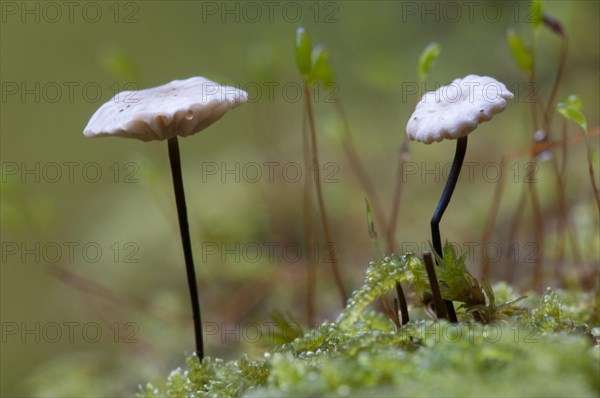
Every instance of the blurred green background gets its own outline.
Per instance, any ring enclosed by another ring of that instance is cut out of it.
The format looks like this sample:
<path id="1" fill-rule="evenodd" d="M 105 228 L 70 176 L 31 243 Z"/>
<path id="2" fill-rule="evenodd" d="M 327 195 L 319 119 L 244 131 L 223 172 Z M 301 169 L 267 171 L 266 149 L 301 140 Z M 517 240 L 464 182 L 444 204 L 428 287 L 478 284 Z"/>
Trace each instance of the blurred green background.
<path id="1" fill-rule="evenodd" d="M 512 59 L 504 34 L 512 26 L 531 43 L 528 3 L 517 1 L 456 3 L 383 1 L 229 2 L 155 1 L 121 2 L 2 2 L 1 36 L 1 242 L 1 392 L 2 396 L 99 396 L 132 395 L 138 384 L 156 379 L 180 364 L 193 345 L 189 303 L 165 142 L 85 138 L 81 132 L 96 109 L 121 89 L 153 86 L 196 75 L 248 89 L 250 100 L 201 134 L 180 141 L 188 207 L 210 355 L 231 358 L 246 350 L 255 356 L 272 343 L 271 311 L 278 310 L 306 323 L 305 299 L 306 259 L 303 237 L 302 181 L 295 181 L 296 164 L 303 168 L 301 80 L 295 68 L 294 34 L 297 27 L 306 26 L 314 42 L 328 46 L 337 84 L 336 96 L 346 109 L 354 140 L 388 215 L 391 206 L 399 149 L 405 134 L 404 126 L 418 99 L 414 92 L 417 58 L 426 45 L 435 40 L 443 49 L 427 81 L 427 90 L 471 73 L 493 76 L 515 92 L 515 103 L 472 136 L 466 162 L 472 162 L 472 179 L 461 179 L 442 225 L 442 238 L 457 242 L 479 242 L 497 181 L 486 180 L 482 167 L 508 152 L 531 143 L 530 88 Z M 345 284 L 350 292 L 362 283 L 362 271 L 373 255 L 366 225 L 364 194 L 341 148 L 335 107 L 321 91 L 314 99 L 323 174 L 333 173 L 323 186 Z M 559 99 L 576 92 L 582 99 L 589 126 L 598 127 L 599 3 L 595 1 L 546 1 L 543 9 L 561 21 L 571 43 Z M 410 160 L 418 172 L 405 176 L 396 234 L 397 250 L 424 248 L 429 238 L 429 220 L 443 186 L 439 173 L 420 174 L 449 164 L 455 145 L 448 142 L 434 145 L 411 144 Z M 581 141 L 569 146 L 567 200 L 581 244 L 584 265 L 598 267 L 598 228 L 585 159 L 585 145 Z M 529 159 L 521 157 L 512 162 L 493 238 L 506 251 L 506 238 Z M 557 70 L 560 40 L 546 28 L 541 30 L 536 41 L 539 95 L 546 101 Z M 321 236 L 317 234 L 317 320 L 335 317 L 340 308 Z M 548 162 L 541 161 L 537 175 L 547 232 L 550 264 L 556 215 L 556 184 Z M 518 237 L 521 246 L 513 256 L 523 276 L 530 272 L 525 244 L 532 241 L 531 211 L 524 211 Z M 476 275 L 482 254 L 477 250 L 468 260 Z M 508 254 L 492 264 L 499 280 Z M 276 162 L 272 181 L 265 162 Z M 564 267 L 571 270 L 574 261 L 568 252 Z M 581 133 L 572 123 L 568 135 Z M 559 127 L 550 139 L 560 139 Z M 564 122 L 556 115 L 557 128 Z"/>

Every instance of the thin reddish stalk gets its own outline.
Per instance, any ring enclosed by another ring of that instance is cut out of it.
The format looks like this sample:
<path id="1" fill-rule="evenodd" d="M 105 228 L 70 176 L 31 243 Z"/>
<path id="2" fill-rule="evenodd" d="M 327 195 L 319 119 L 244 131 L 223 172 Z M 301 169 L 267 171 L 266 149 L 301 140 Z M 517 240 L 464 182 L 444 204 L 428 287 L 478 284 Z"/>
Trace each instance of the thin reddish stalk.
<path id="1" fill-rule="evenodd" d="M 561 146 L 566 147 L 570 145 L 576 144 L 586 139 L 586 134 L 584 132 L 567 137 L 565 134 L 564 139 L 559 141 L 550 141 L 538 143 L 519 148 L 506 152 L 501 159 L 500 163 L 502 171 L 507 162 L 534 153 L 539 153 L 547 151 L 553 151 Z M 490 241 L 496 221 L 496 213 L 503 196 L 504 184 L 498 184 L 495 189 L 493 202 L 487 218 L 482 239 L 483 243 Z M 525 188 L 523 188 L 517 207 L 518 211 L 514 214 L 509 231 L 508 243 L 511 244 L 518 228 L 518 224 L 520 220 L 525 202 Z M 572 240 L 571 244 L 575 250 L 574 255 L 575 258 L 582 259 L 577 242 L 576 230 L 569 217 Z M 514 265 L 507 260 L 505 267 L 507 280 L 512 281 L 514 269 Z M 491 275 L 491 271 L 489 263 L 483 262 L 482 277 L 485 279 Z M 589 131 L 589 138 L 594 138 L 600 136 L 600 128 L 596 127 Z M 561 174 L 566 174 L 567 151 L 563 150 L 565 160 L 562 165 Z M 563 181 L 567 180 L 563 177 Z"/>
<path id="2" fill-rule="evenodd" d="M 492 202 L 486 221 L 481 241 L 482 243 L 482 247 L 487 247 L 487 245 L 491 239 L 494 225 L 495 225 L 504 189 L 504 181 L 501 174 L 494 191 Z M 491 265 L 488 256 L 483 256 L 481 269 L 482 279 L 490 280 L 491 275 Z M 500 160 L 500 169 L 503 174 L 506 161 L 503 155 Z"/>
<path id="3" fill-rule="evenodd" d="M 568 41 L 566 37 L 563 37 L 562 41 L 560 58 L 559 65 L 555 79 L 548 102 L 546 107 L 546 111 L 544 115 L 544 128 L 549 130 L 550 126 L 551 126 L 553 117 L 555 113 L 555 107 L 556 99 L 558 94 L 558 90 L 563 80 L 564 72 L 566 64 L 567 55 L 568 47 Z"/>
<path id="4" fill-rule="evenodd" d="M 562 162 L 559 167 L 557 157 L 553 155 L 552 162 L 553 170 L 556 176 L 557 196 L 557 204 L 559 216 L 557 226 L 557 232 L 556 253 L 554 261 L 554 270 L 556 277 L 561 281 L 563 277 L 562 272 L 562 265 L 565 255 L 565 244 L 563 236 L 566 232 L 570 240 L 572 254 L 575 266 L 579 268 L 582 262 L 578 239 L 570 213 L 566 198 L 566 181 L 567 177 L 566 168 L 568 159 L 567 150 L 568 152 L 566 131 L 563 128 L 560 149 L 562 153 Z"/>
<path id="5" fill-rule="evenodd" d="M 103 285 L 96 281 L 83 276 L 78 275 L 60 266 L 53 264 L 48 264 L 48 270 L 49 274 L 69 286 L 86 294 L 100 298 L 118 307 L 130 307 L 168 322 L 173 322 L 182 325 L 189 325 L 188 315 L 183 315 L 171 314 L 167 312 L 161 313 L 157 312 L 150 303 L 136 298 L 127 296 L 121 293 L 115 291 Z"/>
<path id="6" fill-rule="evenodd" d="M 573 257 L 575 261 L 575 266 L 578 268 L 582 268 L 584 264 L 584 260 L 581 253 L 576 229 L 570 214 L 567 214 L 567 227 L 569 231 L 569 236 L 571 240 L 571 248 L 573 253 Z M 563 187 L 566 191 L 567 181 L 567 166 L 569 158 L 568 153 L 568 148 L 567 123 L 566 118 L 563 122 L 561 146 L 563 155 L 560 173 L 563 183 Z"/>
<path id="7" fill-rule="evenodd" d="M 345 111 L 341 102 L 337 102 L 335 108 L 338 115 L 342 121 L 344 126 L 343 145 L 344 150 L 352 168 L 357 176 L 359 182 L 369 198 L 373 212 L 378 223 L 383 230 L 386 230 L 386 221 L 382 206 L 372 181 L 357 153 L 350 131 L 350 126 Z"/>
<path id="8" fill-rule="evenodd" d="M 312 182 L 308 176 L 304 179 L 303 202 L 304 236 L 306 251 L 306 259 L 307 273 L 306 277 L 307 313 L 307 318 L 309 326 L 314 326 L 316 321 L 316 307 L 315 302 L 316 280 L 316 265 L 313 259 L 313 255 L 314 229 L 312 221 Z M 309 170 L 311 162 L 310 149 L 310 138 L 306 121 L 306 112 L 303 112 L 302 123 L 303 145 L 304 166 L 305 170 Z"/>
<path id="9" fill-rule="evenodd" d="M 398 312 L 393 310 L 389 307 L 389 305 L 386 295 L 381 295 L 380 298 L 381 305 L 383 306 L 384 311 L 392 321 L 397 327 L 398 329 L 401 328 L 401 322 L 398 315 Z"/>
<path id="10" fill-rule="evenodd" d="M 338 101 L 336 109 L 343 122 L 345 134 L 343 140 L 343 146 L 351 165 L 368 197 L 371 199 L 373 213 L 377 219 L 379 224 L 386 233 L 386 239 L 387 253 L 392 253 L 394 249 L 394 237 L 393 232 L 395 229 L 395 221 L 393 226 L 387 226 L 382 206 L 376 191 L 371 180 L 356 151 L 352 137 L 348 120 L 342 104 Z M 405 297 L 401 286 L 397 281 L 396 287 L 400 308 L 402 312 L 402 323 L 408 322 L 408 311 Z M 387 304 L 387 300 L 383 299 L 383 303 Z M 395 214 L 393 220 L 395 220 L 398 214 Z M 397 310 L 394 315 L 397 319 Z M 397 324 L 401 325 L 399 319 Z"/>
<path id="11" fill-rule="evenodd" d="M 599 217 L 600 217 L 600 195 L 596 181 L 593 165 L 593 158 L 591 148 L 591 144 L 587 132 L 584 132 L 585 134 L 587 154 L 588 165 L 588 169 L 591 183 L 594 195 L 595 200 L 597 205 Z"/>
<path id="12" fill-rule="evenodd" d="M 538 254 L 534 263 L 533 281 L 535 286 L 541 283 L 541 271 L 543 255 L 543 248 L 542 244 L 543 236 L 543 220 L 538 196 L 535 182 L 528 185 L 534 216 L 534 234 L 536 253 Z M 531 73 L 529 77 L 529 83 L 533 88 L 533 99 L 531 107 L 532 117 L 533 135 L 540 129 L 538 107 L 540 108 L 542 114 L 544 114 L 543 106 L 540 99 L 536 87 L 536 83 L 535 39 L 532 44 L 533 63 Z M 537 170 L 537 157 L 538 153 L 531 153 L 531 161 Z"/>
<path id="13" fill-rule="evenodd" d="M 544 241 L 543 239 L 544 221 L 536 183 L 536 181 L 529 183 L 532 207 L 534 215 L 534 231 L 536 254 L 534 264 L 534 270 L 532 280 L 532 286 L 538 291 L 542 288 L 543 280 Z M 537 159 L 536 157 L 533 163 L 537 165 Z"/>
<path id="14" fill-rule="evenodd" d="M 508 242 L 510 248 L 515 241 L 522 216 L 524 209 L 528 191 L 526 186 L 522 186 L 521 192 L 516 209 L 510 224 L 508 235 Z M 507 257 L 505 269 L 506 271 L 506 276 L 505 278 L 508 283 L 512 283 L 514 280 L 514 276 L 515 266 L 514 262 L 515 261 L 511 262 L 511 256 Z"/>
<path id="15" fill-rule="evenodd" d="M 395 185 L 389 223 L 387 233 L 388 252 L 395 252 L 395 235 L 402 191 L 403 185 L 404 166 L 406 155 L 408 152 L 408 139 L 405 137 L 400 150 L 396 172 Z"/>
<path id="16" fill-rule="evenodd" d="M 310 97 L 311 97 L 309 87 L 305 85 L 304 95 L 305 97 L 305 102 L 308 118 L 311 141 L 312 159 L 312 163 L 315 175 L 315 183 L 317 198 L 321 219 L 322 226 L 332 270 L 336 284 L 342 300 L 342 308 L 346 306 L 347 296 L 339 270 L 339 266 L 336 254 L 333 248 L 333 241 L 331 238 L 330 228 L 323 197 L 320 175 L 318 155 L 318 149 L 314 119 Z"/>

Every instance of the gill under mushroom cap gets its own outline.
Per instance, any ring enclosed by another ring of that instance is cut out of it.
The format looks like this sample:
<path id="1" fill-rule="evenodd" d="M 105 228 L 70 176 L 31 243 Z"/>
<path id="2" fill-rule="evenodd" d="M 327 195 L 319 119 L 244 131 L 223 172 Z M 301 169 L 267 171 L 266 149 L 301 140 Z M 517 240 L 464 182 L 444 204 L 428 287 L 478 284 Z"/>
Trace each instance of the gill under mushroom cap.
<path id="1" fill-rule="evenodd" d="M 144 141 L 163 140 L 179 136 L 189 136 L 204 129 L 219 119 L 229 110 L 247 101 L 247 93 L 242 90 L 228 86 L 224 86 L 202 77 L 193 77 L 183 80 L 175 80 L 162 86 L 136 91 L 124 91 L 119 93 L 99 108 L 92 117 L 84 131 L 84 135 L 89 137 L 102 136 L 116 136 L 139 139 Z"/>
<path id="2" fill-rule="evenodd" d="M 491 120 L 494 115 L 501 112 L 506 108 L 507 100 L 514 98 L 513 94 L 508 90 L 504 84 L 490 77 L 474 75 L 469 75 L 463 78 L 455 80 L 447 86 L 443 86 L 435 91 L 425 93 L 407 123 L 406 129 L 409 139 L 429 144 L 447 139 L 457 139 L 467 135 L 481 123 Z"/>

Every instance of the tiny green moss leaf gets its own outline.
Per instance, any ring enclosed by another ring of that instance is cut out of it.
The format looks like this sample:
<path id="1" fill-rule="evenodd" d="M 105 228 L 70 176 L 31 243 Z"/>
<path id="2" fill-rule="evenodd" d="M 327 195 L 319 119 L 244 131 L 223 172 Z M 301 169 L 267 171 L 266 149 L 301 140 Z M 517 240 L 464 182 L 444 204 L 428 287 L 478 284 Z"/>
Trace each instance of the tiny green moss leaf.
<path id="1" fill-rule="evenodd" d="M 324 45 L 318 45 L 313 48 L 311 56 L 311 64 L 310 83 L 321 83 L 325 88 L 333 83 L 333 76 L 330 65 L 329 60 L 329 54 L 327 50 Z"/>
<path id="2" fill-rule="evenodd" d="M 423 289 L 423 282 L 427 279 L 423 263 L 415 256 L 410 254 L 399 256 L 395 254 L 377 261 L 370 262 L 365 274 L 365 284 L 358 290 L 354 292 L 348 302 L 346 307 L 338 318 L 338 324 L 344 329 L 353 326 L 361 317 L 361 315 L 368 305 L 378 297 L 383 295 L 394 289 L 396 282 L 407 281 L 415 286 L 415 290 Z"/>
<path id="3" fill-rule="evenodd" d="M 528 76 L 530 76 L 533 70 L 533 54 L 530 48 L 525 45 L 521 37 L 513 30 L 509 29 L 507 32 L 507 40 L 513 57 L 516 63 L 521 70 Z"/>
<path id="4" fill-rule="evenodd" d="M 536 34 L 542 22 L 543 17 L 543 13 L 542 0 L 533 0 L 530 4 L 530 20 L 533 29 Z"/>
<path id="5" fill-rule="evenodd" d="M 373 220 L 371 207 L 367 199 L 365 199 L 366 207 L 367 223 L 368 233 L 372 244 L 373 252 L 376 258 L 381 257 L 381 252 L 379 247 L 377 231 Z"/>
<path id="6" fill-rule="evenodd" d="M 296 32 L 296 41 L 295 45 L 296 61 L 298 69 L 300 73 L 307 81 L 311 73 L 311 54 L 312 46 L 310 37 L 307 31 L 303 27 L 299 27 Z"/>
<path id="7" fill-rule="evenodd" d="M 420 55 L 418 63 L 418 72 L 419 78 L 421 82 L 425 81 L 429 73 L 440 53 L 441 49 L 440 44 L 433 42 L 427 45 Z"/>
<path id="8" fill-rule="evenodd" d="M 140 78 L 140 72 L 138 66 L 132 57 L 128 54 L 115 48 L 108 48 L 103 50 L 100 56 L 101 57 L 101 61 L 106 70 L 110 72 L 120 80 L 126 82 L 137 82 Z"/>
<path id="9" fill-rule="evenodd" d="M 265 340 L 272 340 L 274 343 L 279 344 L 288 343 L 303 335 L 303 328 L 300 322 L 293 318 L 291 314 L 285 314 L 278 311 L 274 311 L 271 316 L 271 318 L 274 323 L 274 329 L 271 335 L 264 336 Z"/>
<path id="10" fill-rule="evenodd" d="M 587 121 L 582 111 L 582 107 L 583 107 L 581 99 L 576 95 L 571 95 L 561 102 L 557 104 L 557 111 L 561 114 L 568 119 L 573 121 L 579 125 L 583 129 L 587 132 Z"/>
<path id="11" fill-rule="evenodd" d="M 372 213 L 370 205 L 367 199 L 365 199 L 366 206 L 367 220 L 367 224 L 368 228 L 369 236 L 372 240 L 377 240 L 377 234 L 374 223 L 372 215 Z"/>

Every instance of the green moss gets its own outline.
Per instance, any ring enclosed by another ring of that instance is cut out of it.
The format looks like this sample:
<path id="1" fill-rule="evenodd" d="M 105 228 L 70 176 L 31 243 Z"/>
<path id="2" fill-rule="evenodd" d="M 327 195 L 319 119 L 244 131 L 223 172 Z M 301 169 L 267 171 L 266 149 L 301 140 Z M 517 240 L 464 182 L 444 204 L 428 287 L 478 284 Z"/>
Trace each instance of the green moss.
<path id="1" fill-rule="evenodd" d="M 368 305 L 381 295 L 393 290 L 396 280 L 411 283 L 418 294 L 427 295 L 429 287 L 422 262 L 414 255 L 392 256 L 370 263 L 365 275 L 365 285 L 354 292 L 345 309 L 335 322 L 326 322 L 289 342 L 275 346 L 260 359 L 250 360 L 245 355 L 235 362 L 205 358 L 201 364 L 196 356 L 187 359 L 187 370 L 175 369 L 161 387 L 149 385 L 139 391 L 139 397 L 204 397 L 245 396 L 268 397 L 295 396 L 439 396 L 598 396 L 599 390 L 600 356 L 598 346 L 594 346 L 600 331 L 595 313 L 597 294 L 579 293 L 560 294 L 549 289 L 543 296 L 529 298 L 530 308 L 513 307 L 517 295 L 507 285 L 499 285 L 494 292 L 489 284 L 477 281 L 466 269 L 463 260 L 445 252 L 445 260 L 438 273 L 447 296 L 462 302 L 461 323 L 453 324 L 431 320 L 415 320 L 399 329 L 384 315 L 367 309 Z M 479 317 L 468 318 L 476 311 L 485 323 L 473 321 Z M 500 299 L 506 304 L 497 304 Z"/>
<path id="2" fill-rule="evenodd" d="M 365 308 L 378 297 L 390 291 L 394 288 L 396 282 L 406 281 L 414 285 L 417 292 L 424 292 L 427 279 L 423 264 L 417 257 L 410 254 L 401 256 L 393 255 L 370 263 L 365 273 L 365 283 L 362 288 L 354 292 L 349 300 L 346 308 L 339 316 L 337 322 L 341 328 L 348 328 L 357 322 Z"/>
<path id="3" fill-rule="evenodd" d="M 176 371 L 169 376 L 166 390 L 154 391 L 150 386 L 139 395 L 148 397 L 161 396 L 177 397 L 190 396 L 261 396 L 273 397 L 302 395 L 306 396 L 383 395 L 408 396 L 452 395 L 467 396 L 596 396 L 598 391 L 599 354 L 593 352 L 590 341 L 582 336 L 540 334 L 517 323 L 504 323 L 493 326 L 477 324 L 452 325 L 444 322 L 423 322 L 412 325 L 403 332 L 374 330 L 351 333 L 338 330 L 335 344 L 326 341 L 314 351 L 296 351 L 291 345 L 249 365 L 242 365 L 247 359 L 225 362 L 206 359 L 202 365 L 193 364 L 188 372 Z M 307 340 L 315 341 L 312 332 Z"/>

